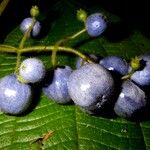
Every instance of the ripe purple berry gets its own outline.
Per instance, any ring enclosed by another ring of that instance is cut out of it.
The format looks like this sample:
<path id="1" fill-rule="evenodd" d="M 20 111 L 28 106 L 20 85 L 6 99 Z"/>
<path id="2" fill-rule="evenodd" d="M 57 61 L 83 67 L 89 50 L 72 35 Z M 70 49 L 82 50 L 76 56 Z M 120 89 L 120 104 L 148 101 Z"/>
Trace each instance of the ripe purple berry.
<path id="1" fill-rule="evenodd" d="M 92 37 L 96 37 L 101 35 L 105 30 L 107 26 L 107 23 L 104 16 L 100 13 L 95 13 L 87 17 L 87 19 L 85 23 L 88 34 Z"/>
<path id="2" fill-rule="evenodd" d="M 0 110 L 5 113 L 9 114 L 16 115 L 20 114 L 27 110 L 31 102 L 31 87 L 29 85 L 18 82 L 15 75 L 9 75 L 4 77 L 0 80 Z"/>
<path id="3" fill-rule="evenodd" d="M 150 86 L 150 57 L 148 54 L 147 56 L 145 55 L 138 57 L 144 61 L 144 65 L 142 69 L 138 70 L 134 73 L 133 74 L 131 77 L 131 81 L 132 80 L 138 84 L 138 85 L 143 86 Z"/>
<path id="4" fill-rule="evenodd" d="M 68 66 L 63 67 L 65 68 L 59 68 L 55 69 L 52 78 L 50 75 L 51 80 L 47 83 L 43 89 L 44 94 L 50 98 L 51 99 L 58 103 L 64 104 L 70 102 L 71 100 L 69 93 L 68 95 L 68 91 L 67 82 L 69 77 L 72 71 L 72 69 Z"/>
<path id="5" fill-rule="evenodd" d="M 114 82 L 112 77 L 108 71 L 100 65 L 98 64 L 85 64 L 78 69 L 74 71 L 73 72 L 70 76 L 68 82 L 68 87 L 69 93 L 74 103 L 82 107 L 91 107 L 98 106 L 94 108 L 101 108 L 110 98 L 114 89 Z"/>
<path id="6" fill-rule="evenodd" d="M 26 18 L 21 22 L 20 26 L 20 30 L 24 33 L 28 30 L 31 25 L 32 21 L 32 18 L 28 17 L 30 18 Z M 36 21 L 36 22 L 31 33 L 33 37 L 35 37 L 39 35 L 41 28 L 40 22 L 38 21 Z"/>
<path id="7" fill-rule="evenodd" d="M 117 115 L 121 117 L 130 118 L 135 117 L 134 115 L 139 111 L 143 109 L 146 105 L 147 103 L 146 96 L 143 90 L 142 90 L 135 84 L 129 80 L 127 80 L 123 82 L 122 86 L 122 90 L 115 105 L 114 110 Z"/>
<path id="8" fill-rule="evenodd" d="M 25 59 L 21 64 L 19 70 L 19 75 L 25 82 L 30 83 L 35 83 L 40 81 L 44 78 L 45 74 L 45 67 L 42 61 L 36 58 L 27 58 L 29 59 Z"/>
<path id="9" fill-rule="evenodd" d="M 129 70 L 129 66 L 127 62 L 123 59 L 121 57 L 115 56 L 108 56 L 106 57 L 102 59 L 101 59 L 99 63 L 104 67 L 109 70 L 116 72 L 121 75 L 125 75 L 127 74 Z"/>

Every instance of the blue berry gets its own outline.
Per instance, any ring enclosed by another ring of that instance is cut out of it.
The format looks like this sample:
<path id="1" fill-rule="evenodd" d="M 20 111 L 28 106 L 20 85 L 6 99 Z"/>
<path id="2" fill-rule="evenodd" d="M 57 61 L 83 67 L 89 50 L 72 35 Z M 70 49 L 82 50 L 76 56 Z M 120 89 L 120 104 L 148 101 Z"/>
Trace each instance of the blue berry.
<path id="1" fill-rule="evenodd" d="M 116 72 L 121 75 L 125 75 L 127 74 L 129 70 L 129 66 L 127 62 L 123 59 L 121 57 L 115 56 L 109 56 L 107 57 L 106 57 L 101 60 L 100 61 L 99 63 L 104 67 L 109 70 Z"/>
<path id="2" fill-rule="evenodd" d="M 32 22 L 32 18 L 27 18 L 23 20 L 20 25 L 20 30 L 24 33 L 28 30 L 31 25 Z M 35 37 L 39 35 L 41 28 L 41 26 L 39 22 L 40 21 L 36 21 L 36 22 L 31 33 L 33 37 Z"/>
<path id="3" fill-rule="evenodd" d="M 143 56 L 138 57 L 141 58 L 144 62 L 145 63 L 143 68 L 139 70 L 138 70 L 134 73 L 133 74 L 131 77 L 131 81 L 132 80 L 138 84 L 138 85 L 143 86 L 150 86 L 150 56 L 143 55 Z"/>
<path id="4" fill-rule="evenodd" d="M 15 75 L 9 75 L 4 77 L 0 80 L 0 110 L 5 113 L 9 114 L 16 115 L 20 114 L 27 110 L 31 102 L 31 87 L 29 85 L 18 82 Z"/>
<path id="5" fill-rule="evenodd" d="M 111 96 L 114 89 L 114 82 L 112 77 L 108 71 L 100 65 L 98 64 L 85 64 L 78 69 L 74 71 L 73 72 L 70 76 L 68 82 L 68 90 L 71 97 L 75 104 L 76 104 L 82 107 L 93 107 L 100 108 L 108 101 L 109 101 L 110 96 Z"/>
<path id="6" fill-rule="evenodd" d="M 145 94 L 143 90 L 139 88 L 139 87 L 129 80 L 127 80 L 123 82 L 122 86 L 122 90 L 114 107 L 114 110 L 117 115 L 121 117 L 128 118 L 134 118 L 137 113 L 138 112 L 140 111 L 146 106 L 147 102 Z"/>
<path id="7" fill-rule="evenodd" d="M 86 27 L 86 29 L 88 33 L 91 37 L 96 37 L 101 35 L 105 30 L 107 26 L 107 24 L 105 18 L 102 14 L 99 13 L 95 13 L 87 17 L 87 19 L 85 23 Z"/>
<path id="8" fill-rule="evenodd" d="M 54 70 L 53 76 L 50 80 L 43 89 L 44 94 L 50 98 L 51 99 L 58 103 L 64 104 L 70 102 L 71 100 L 70 95 L 69 97 L 68 91 L 67 82 L 70 75 L 72 71 L 72 69 L 68 66 L 63 67 L 65 68 L 58 68 Z"/>
<path id="9" fill-rule="evenodd" d="M 44 78 L 45 74 L 45 67 L 42 61 L 36 58 L 27 58 L 29 59 L 25 59 L 21 64 L 19 70 L 19 76 L 28 83 L 35 83 L 40 81 Z"/>

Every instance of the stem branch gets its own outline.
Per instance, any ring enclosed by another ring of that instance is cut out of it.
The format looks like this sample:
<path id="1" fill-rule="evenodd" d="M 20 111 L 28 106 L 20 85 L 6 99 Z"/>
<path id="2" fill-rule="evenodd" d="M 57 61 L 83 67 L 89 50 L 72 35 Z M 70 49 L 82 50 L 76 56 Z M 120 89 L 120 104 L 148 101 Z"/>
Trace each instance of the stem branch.
<path id="1" fill-rule="evenodd" d="M 57 49 L 57 51 L 67 52 L 72 53 L 80 57 L 84 60 L 90 63 L 94 63 L 92 60 L 85 55 L 78 51 L 78 50 L 68 47 L 58 46 Z M 54 51 L 53 50 L 55 46 L 45 46 L 47 47 L 43 46 L 35 46 L 33 47 L 28 47 L 21 49 L 20 53 L 21 51 L 21 53 L 32 52 L 39 52 L 48 51 L 46 52 L 50 51 Z"/>
<path id="2" fill-rule="evenodd" d="M 43 51 L 47 52 L 51 51 L 53 52 L 55 46 L 51 45 L 53 46 L 37 46 L 27 47 L 19 49 L 19 53 L 20 53 L 19 55 L 23 53 L 34 52 L 45 52 Z M 85 55 L 80 52 L 77 50 L 69 47 L 59 46 L 57 48 L 58 53 L 59 51 L 63 52 L 67 52 L 72 53 L 80 57 L 84 60 L 90 63 L 94 63 L 92 60 Z M 0 50 L 1 52 L 16 53 L 18 54 L 18 48 L 13 47 L 13 48 L 10 46 L 11 47 L 7 46 L 7 48 L 0 45 Z"/>
<path id="3" fill-rule="evenodd" d="M 0 52 L 5 52 L 12 53 L 16 53 L 17 52 L 17 48 L 7 45 L 0 45 Z"/>
<path id="4" fill-rule="evenodd" d="M 0 4 L 0 16 L 1 16 L 6 7 L 10 1 L 11 0 L 2 0 L 2 2 Z"/>
<path id="5" fill-rule="evenodd" d="M 74 39 L 86 31 L 85 27 L 84 29 L 83 29 L 76 33 L 71 36 L 69 36 L 60 40 L 57 42 L 56 43 L 52 52 L 52 57 L 51 55 L 52 60 L 52 64 L 54 68 L 56 65 L 56 60 L 57 56 L 56 58 L 57 52 L 57 50 L 60 45 L 64 44 L 70 40 Z"/>

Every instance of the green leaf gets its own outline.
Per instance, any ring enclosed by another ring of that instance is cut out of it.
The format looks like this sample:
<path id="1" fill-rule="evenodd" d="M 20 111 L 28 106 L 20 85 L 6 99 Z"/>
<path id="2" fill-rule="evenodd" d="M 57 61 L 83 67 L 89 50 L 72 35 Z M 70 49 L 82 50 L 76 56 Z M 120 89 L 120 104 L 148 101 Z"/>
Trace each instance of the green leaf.
<path id="1" fill-rule="evenodd" d="M 10 116 L 0 112 L 0 149 L 7 150 L 16 150 L 21 149 L 25 150 L 32 149 L 40 149 L 41 143 L 37 140 L 42 138 L 45 134 L 52 132 L 54 133 L 42 142 L 42 149 L 63 150 L 101 150 L 105 149 L 134 150 L 150 150 L 150 122 L 148 119 L 140 122 L 129 121 L 118 117 L 116 118 L 97 116 L 91 116 L 82 112 L 76 105 L 59 105 L 50 100 L 42 93 L 38 98 L 34 98 L 33 101 L 36 105 L 30 112 L 23 116 Z M 73 41 L 69 42 L 68 46 L 72 46 L 85 53 L 94 53 L 100 56 L 115 55 L 123 57 L 126 59 L 130 59 L 130 58 L 140 54 L 149 53 L 150 45 L 150 40 L 137 29 L 131 32 L 129 36 L 117 41 L 110 40 L 107 33 L 97 39 L 90 39 L 86 33 Z M 58 18 L 58 19 L 52 22 L 53 26 L 49 25 L 50 30 L 42 39 L 28 39 L 25 46 L 40 45 L 49 45 L 53 44 L 60 39 L 68 35 L 70 35 L 82 29 L 84 25 L 76 20 L 76 10 L 78 7 L 71 3 L 61 3 L 61 7 L 65 8 Z M 0 53 L 0 78 L 14 72 L 16 61 L 16 55 Z M 9 44 L 14 46 L 18 46 L 22 36 L 18 26 L 9 33 L 5 39 L 5 44 Z M 75 56 L 64 53 L 58 53 L 58 65 L 71 65 L 74 69 L 75 61 Z M 50 57 L 50 53 L 42 54 L 44 53 L 24 55 L 22 58 L 36 56 L 42 59 L 48 68 L 51 66 Z M 103 9 L 96 8 L 97 11 L 103 11 L 107 16 L 110 21 L 116 23 L 120 21 L 119 16 L 112 15 L 110 12 Z"/>

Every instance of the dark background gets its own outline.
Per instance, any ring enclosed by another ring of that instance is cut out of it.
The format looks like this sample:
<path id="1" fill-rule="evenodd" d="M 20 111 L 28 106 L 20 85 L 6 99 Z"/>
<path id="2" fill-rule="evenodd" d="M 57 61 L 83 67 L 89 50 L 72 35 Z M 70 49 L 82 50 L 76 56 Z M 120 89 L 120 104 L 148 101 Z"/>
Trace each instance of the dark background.
<path id="1" fill-rule="evenodd" d="M 39 1 L 33 0 L 11 0 L 7 7 L 0 18 L 0 42 L 2 43 L 6 35 L 15 27 L 19 25 L 22 20 L 26 17 L 30 16 L 29 11 L 32 5 L 38 5 L 42 14 L 46 16 L 46 15 L 50 10 L 53 17 L 51 17 L 53 21 L 56 16 L 58 17 L 54 11 L 61 15 L 61 11 L 63 11 L 63 9 L 67 9 L 66 3 L 69 3 L 76 6 L 77 7 L 85 9 L 90 10 L 90 8 L 99 7 L 121 18 L 120 22 L 113 24 L 111 24 L 108 32 L 111 32 L 111 34 L 108 33 L 108 37 L 112 40 L 120 40 L 130 35 L 131 31 L 136 29 L 141 31 L 145 36 L 150 37 L 150 32 L 149 13 L 150 15 L 148 2 L 145 0 L 141 1 L 129 0 L 110 0 L 112 1 L 104 0 L 91 0 L 87 1 L 83 0 L 69 0 L 71 1 L 63 0 L 37 0 Z M 62 9 L 57 9 L 55 10 L 57 3 L 60 3 L 61 1 Z M 114 35 L 115 32 L 115 37 L 110 35 Z"/>

